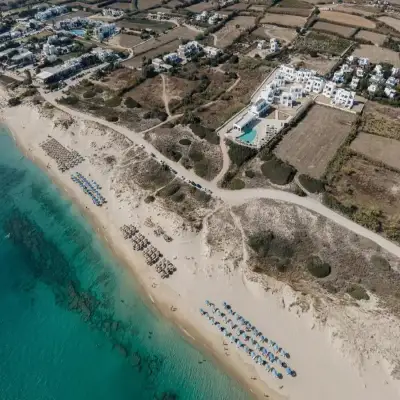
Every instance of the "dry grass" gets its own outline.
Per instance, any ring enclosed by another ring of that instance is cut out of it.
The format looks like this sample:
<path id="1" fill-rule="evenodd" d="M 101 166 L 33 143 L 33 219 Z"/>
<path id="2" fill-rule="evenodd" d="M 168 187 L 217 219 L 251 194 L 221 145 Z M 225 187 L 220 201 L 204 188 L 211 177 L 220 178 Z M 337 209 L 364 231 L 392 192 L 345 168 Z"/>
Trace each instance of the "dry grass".
<path id="1" fill-rule="evenodd" d="M 275 24 L 284 26 L 295 27 L 303 27 L 306 21 L 306 18 L 298 16 L 292 15 L 288 15 L 276 14 L 266 13 L 259 23 L 264 24 L 264 23 L 269 24 Z"/>
<path id="2" fill-rule="evenodd" d="M 124 20 L 118 21 L 116 24 L 118 27 L 133 30 L 139 30 L 148 28 L 153 30 L 157 32 L 162 32 L 175 26 L 173 23 L 163 21 L 163 22 L 144 19 L 138 19 Z"/>
<path id="3" fill-rule="evenodd" d="M 311 9 L 291 7 L 286 7 L 280 6 L 278 3 L 278 5 L 267 10 L 270 13 L 282 14 L 287 15 L 292 15 L 304 17 L 308 17 L 310 14 L 312 10 Z"/>
<path id="4" fill-rule="evenodd" d="M 365 57 L 369 58 L 370 62 L 375 64 L 384 62 L 389 63 L 397 67 L 400 67 L 400 58 L 398 53 L 392 50 L 386 48 L 382 48 L 372 45 L 361 45 L 354 51 L 353 55 L 357 57 Z"/>
<path id="5" fill-rule="evenodd" d="M 323 31 L 331 33 L 348 38 L 352 36 L 355 32 L 357 28 L 346 27 L 339 25 L 329 23 L 327 22 L 319 21 L 313 25 L 313 29 L 316 30 Z"/>
<path id="6" fill-rule="evenodd" d="M 221 100 L 217 101 L 210 106 L 202 110 L 196 112 L 196 115 L 201 119 L 201 124 L 207 127 L 212 129 L 216 129 L 221 126 L 224 122 L 234 115 L 243 108 L 245 104 L 233 98 L 227 101 Z"/>
<path id="7" fill-rule="evenodd" d="M 298 65 L 299 67 L 316 70 L 320 75 L 325 75 L 330 72 L 335 65 L 338 59 L 338 57 L 327 56 L 321 55 L 317 57 L 312 57 L 306 54 L 299 54 L 291 59 L 291 62 Z"/>
<path id="8" fill-rule="evenodd" d="M 125 34 L 123 33 L 113 37 L 109 42 L 112 45 L 121 46 L 119 47 L 127 48 L 131 48 L 145 41 L 138 36 Z"/>
<path id="9" fill-rule="evenodd" d="M 332 11 L 328 11 L 322 10 L 319 15 L 320 19 L 322 19 L 346 25 L 355 26 L 363 28 L 374 29 L 376 26 L 375 22 L 369 20 L 360 16 L 348 14 L 340 12 Z"/>
<path id="10" fill-rule="evenodd" d="M 389 138 L 400 140 L 400 121 L 398 118 L 398 109 L 387 106 L 379 105 L 378 103 L 368 102 L 365 107 L 362 121 L 361 130 L 365 132 Z"/>
<path id="11" fill-rule="evenodd" d="M 383 16 L 385 17 L 380 17 L 377 19 L 381 22 L 382 22 L 391 27 L 399 32 L 400 32 L 400 19 L 389 17 Z"/>
<path id="12" fill-rule="evenodd" d="M 384 164 L 394 169 L 400 170 L 400 160 L 399 156 L 400 152 L 400 141 L 366 133 L 360 133 L 357 137 L 351 144 L 350 149 L 365 156 L 370 159 Z"/>
<path id="13" fill-rule="evenodd" d="M 275 38 L 282 42 L 286 43 L 290 43 L 296 38 L 297 34 L 295 29 L 276 26 L 277 25 L 263 24 L 263 26 L 256 29 L 252 34 L 259 37 L 266 39 Z"/>
<path id="14" fill-rule="evenodd" d="M 364 30 L 360 30 L 356 35 L 355 38 L 358 39 L 366 40 L 374 44 L 374 45 L 378 45 L 381 46 L 386 41 L 387 37 L 386 35 Z"/>
<path id="15" fill-rule="evenodd" d="M 378 9 L 375 8 L 371 6 L 372 7 L 365 6 L 341 5 L 337 5 L 333 10 L 352 14 L 356 14 L 365 16 L 369 16 L 373 15 L 377 13 Z"/>
<path id="16" fill-rule="evenodd" d="M 276 153 L 278 157 L 296 167 L 300 173 L 304 173 L 316 178 L 320 178 L 324 173 L 329 162 L 335 155 L 337 150 L 344 141 L 350 132 L 352 124 L 356 117 L 352 114 L 331 108 L 315 105 L 311 109 L 302 121 L 285 136 L 277 148 Z"/>
<path id="17" fill-rule="evenodd" d="M 217 47 L 221 48 L 225 48 L 231 45 L 234 41 L 236 39 L 247 29 L 253 27 L 255 23 L 255 17 L 242 16 L 238 16 L 232 20 L 227 23 L 222 29 L 216 32 L 217 42 Z"/>
<path id="18" fill-rule="evenodd" d="M 131 97 L 138 102 L 144 107 L 148 109 L 158 108 L 159 109 L 164 109 L 164 103 L 162 97 L 163 90 L 162 89 L 162 80 L 160 76 L 153 77 L 155 78 L 148 79 L 138 86 L 131 90 L 124 95 L 127 97 Z"/>
<path id="19" fill-rule="evenodd" d="M 201 13 L 202 11 L 209 10 L 216 8 L 217 4 L 211 1 L 209 2 L 201 2 L 197 4 L 195 4 L 185 8 L 185 10 L 187 10 L 196 13 Z"/>

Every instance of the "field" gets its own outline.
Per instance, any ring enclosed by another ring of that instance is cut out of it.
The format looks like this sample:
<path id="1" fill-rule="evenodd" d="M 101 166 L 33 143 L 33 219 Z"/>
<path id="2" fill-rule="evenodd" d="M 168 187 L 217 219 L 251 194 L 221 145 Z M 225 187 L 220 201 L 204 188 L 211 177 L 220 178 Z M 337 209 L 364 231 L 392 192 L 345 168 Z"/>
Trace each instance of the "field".
<path id="1" fill-rule="evenodd" d="M 391 27 L 399 32 L 400 32 L 400 20 L 395 18 L 389 17 L 380 17 L 377 19 L 381 22 L 382 22 Z"/>
<path id="2" fill-rule="evenodd" d="M 215 33 L 217 38 L 216 47 L 224 49 L 232 44 L 236 38 L 237 38 L 247 29 L 255 25 L 255 17 L 239 16 L 231 20 L 220 30 Z M 239 26 L 239 28 L 236 27 Z"/>
<path id="3" fill-rule="evenodd" d="M 153 21 L 145 19 L 132 19 L 128 20 L 122 20 L 117 22 L 116 24 L 119 28 L 123 28 L 132 30 L 151 29 L 157 32 L 162 32 L 175 26 L 174 23 Z"/>
<path id="4" fill-rule="evenodd" d="M 373 45 L 365 45 L 361 44 L 353 53 L 356 57 L 365 57 L 369 58 L 370 62 L 375 64 L 384 62 L 392 64 L 393 66 L 400 67 L 400 58 L 398 53 L 389 49 L 383 48 L 378 47 Z"/>
<path id="5" fill-rule="evenodd" d="M 138 36 L 121 33 L 121 34 L 115 36 L 109 40 L 109 44 L 119 46 L 125 48 L 131 48 L 145 41 Z"/>
<path id="6" fill-rule="evenodd" d="M 138 10 L 146 10 L 152 7 L 159 5 L 161 5 L 161 0 L 138 0 Z M 135 10 L 135 9 L 130 2 L 125 3 L 121 2 L 116 2 L 106 6 L 114 9 L 129 10 Z"/>
<path id="7" fill-rule="evenodd" d="M 330 54 L 336 55 L 340 55 L 353 43 L 349 40 L 335 36 L 323 33 L 310 31 L 306 36 L 298 37 L 295 47 L 297 51 L 304 52 L 314 52 Z"/>
<path id="8" fill-rule="evenodd" d="M 389 138 L 400 140 L 400 121 L 398 117 L 398 109 L 372 102 L 367 102 L 363 114 L 362 118 L 361 131 Z"/>
<path id="9" fill-rule="evenodd" d="M 231 5 L 223 9 L 226 10 L 239 11 L 246 10 L 248 6 L 248 4 L 242 3 L 238 3 Z"/>
<path id="10" fill-rule="evenodd" d="M 284 43 L 289 43 L 293 41 L 297 35 L 296 30 L 289 28 L 281 27 L 274 25 L 267 24 L 263 24 L 263 26 L 256 29 L 252 34 L 261 38 L 266 39 L 275 38 Z"/>
<path id="11" fill-rule="evenodd" d="M 347 38 L 351 37 L 355 32 L 357 28 L 346 27 L 339 25 L 333 24 L 326 22 L 321 21 L 317 21 L 313 26 L 313 30 L 324 31 L 330 33 L 336 34 Z"/>
<path id="12" fill-rule="evenodd" d="M 90 12 L 81 11 L 78 11 L 70 13 L 60 15 L 53 18 L 49 19 L 49 22 L 55 21 L 53 22 L 59 22 L 68 19 L 77 18 L 75 17 L 80 17 L 82 18 L 91 16 L 94 13 Z"/>
<path id="13" fill-rule="evenodd" d="M 326 107 L 314 105 L 303 120 L 286 135 L 278 146 L 275 154 L 281 159 L 296 167 L 300 173 L 304 173 L 315 178 L 322 177 L 330 160 L 334 157 L 338 149 L 350 132 L 351 126 L 355 119 L 355 115 L 349 113 Z"/>
<path id="14" fill-rule="evenodd" d="M 377 33 L 364 30 L 360 30 L 355 36 L 356 39 L 360 39 L 369 41 L 375 45 L 377 45 L 381 46 L 386 40 L 387 36 L 382 34 Z"/>
<path id="15" fill-rule="evenodd" d="M 355 140 L 351 144 L 350 149 L 371 159 L 395 169 L 400 170 L 400 160 L 399 156 L 400 152 L 400 141 L 366 133 L 359 133 Z"/>
<path id="16" fill-rule="evenodd" d="M 303 27 L 306 21 L 306 18 L 298 16 L 292 15 L 286 15 L 276 14 L 266 13 L 259 23 L 264 24 L 264 23 L 269 24 L 275 24 L 284 26 L 295 27 Z"/>
<path id="17" fill-rule="evenodd" d="M 359 6 L 347 5 L 349 6 L 343 5 L 337 5 L 334 9 L 334 10 L 353 14 L 357 14 L 365 16 L 370 16 L 376 14 L 379 10 L 373 7 L 363 6 Z"/>
<path id="18" fill-rule="evenodd" d="M 210 10 L 214 8 L 216 8 L 216 4 L 215 4 L 212 2 L 200 2 L 202 3 L 195 4 L 190 6 L 184 9 L 195 13 L 200 13 L 203 11 Z"/>
<path id="19" fill-rule="evenodd" d="M 287 15 L 292 15 L 304 17 L 308 17 L 310 14 L 312 10 L 311 9 L 284 7 L 278 5 L 268 9 L 268 13 L 280 14 Z"/>
<path id="20" fill-rule="evenodd" d="M 325 75 L 329 73 L 335 65 L 338 60 L 338 57 L 327 56 L 321 55 L 317 57 L 312 57 L 306 54 L 299 54 L 291 59 L 291 63 L 298 65 L 299 67 L 316 70 L 319 75 Z"/>
<path id="21" fill-rule="evenodd" d="M 400 203 L 398 200 L 398 195 L 400 188 L 400 173 L 389 170 L 383 166 L 377 165 L 356 155 L 352 155 L 347 158 L 338 172 L 333 179 L 329 187 L 329 191 L 334 198 L 342 204 L 350 211 L 352 205 L 357 207 L 355 212 L 353 212 L 352 219 L 373 230 L 385 233 L 388 237 L 399 240 L 398 227 L 398 216 L 400 213 Z"/>
<path id="22" fill-rule="evenodd" d="M 321 19 L 330 21 L 345 25 L 355 26 L 363 28 L 373 29 L 377 26 L 374 22 L 360 16 L 348 14 L 340 12 L 332 11 L 326 11 L 322 10 L 319 15 L 320 20 Z"/>

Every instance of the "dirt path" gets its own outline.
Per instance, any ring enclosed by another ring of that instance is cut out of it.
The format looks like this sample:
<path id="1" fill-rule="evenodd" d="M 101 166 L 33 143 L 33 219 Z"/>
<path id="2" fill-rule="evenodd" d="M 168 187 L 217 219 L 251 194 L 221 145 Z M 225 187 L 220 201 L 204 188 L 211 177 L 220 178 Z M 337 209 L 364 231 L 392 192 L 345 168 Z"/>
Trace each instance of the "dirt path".
<path id="1" fill-rule="evenodd" d="M 167 93 L 167 88 L 166 90 L 167 83 L 166 81 L 167 79 L 164 74 L 161 74 L 163 90 L 162 96 L 166 112 L 167 113 L 169 117 L 171 117 L 171 113 L 169 107 L 169 96 Z"/>
<path id="2" fill-rule="evenodd" d="M 305 208 L 326 218 L 362 237 L 369 239 L 396 256 L 400 258 L 400 247 L 379 235 L 361 226 L 330 209 L 326 207 L 317 200 L 307 197 L 301 197 L 294 194 L 275 189 L 265 189 L 257 188 L 234 191 L 218 188 L 216 183 L 217 178 L 210 182 L 199 177 L 191 171 L 186 169 L 181 165 L 172 161 L 164 156 L 151 144 L 143 138 L 143 133 L 155 128 L 154 127 L 142 132 L 135 132 L 127 128 L 67 107 L 63 105 L 58 104 L 55 100 L 57 93 L 45 93 L 41 89 L 41 95 L 52 105 L 68 114 L 81 120 L 91 121 L 123 134 L 133 142 L 144 147 L 148 153 L 154 153 L 157 159 L 174 169 L 181 178 L 186 181 L 193 181 L 199 184 L 204 189 L 210 190 L 216 198 L 219 198 L 229 205 L 239 205 L 257 199 L 269 199 L 293 204 Z M 168 120 L 158 125 L 158 126 L 167 122 Z M 224 167 L 229 164 L 225 162 Z"/>

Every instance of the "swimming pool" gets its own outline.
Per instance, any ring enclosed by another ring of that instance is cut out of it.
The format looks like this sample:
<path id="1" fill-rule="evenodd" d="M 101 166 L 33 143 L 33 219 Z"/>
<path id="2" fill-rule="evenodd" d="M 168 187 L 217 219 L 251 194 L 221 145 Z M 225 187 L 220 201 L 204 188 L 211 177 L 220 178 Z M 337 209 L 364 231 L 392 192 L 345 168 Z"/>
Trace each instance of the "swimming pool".
<path id="1" fill-rule="evenodd" d="M 74 35 L 84 37 L 86 33 L 87 32 L 83 29 L 74 29 L 76 30 L 71 30 L 71 31 Z"/>
<path id="2" fill-rule="evenodd" d="M 256 130 L 254 128 L 250 130 L 241 135 L 242 136 L 237 137 L 237 139 L 245 143 L 250 144 L 254 144 L 257 134 Z"/>

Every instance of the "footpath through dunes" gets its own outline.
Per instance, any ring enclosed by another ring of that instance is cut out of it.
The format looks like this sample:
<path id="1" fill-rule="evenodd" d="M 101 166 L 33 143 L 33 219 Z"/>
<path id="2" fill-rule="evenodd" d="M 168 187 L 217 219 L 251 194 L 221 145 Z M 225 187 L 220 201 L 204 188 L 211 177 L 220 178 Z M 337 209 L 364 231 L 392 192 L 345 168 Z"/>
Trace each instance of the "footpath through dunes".
<path id="1" fill-rule="evenodd" d="M 180 164 L 174 162 L 167 158 L 142 137 L 144 132 L 135 132 L 129 129 L 111 122 L 71 109 L 58 103 L 56 100 L 57 93 L 51 93 L 47 94 L 41 91 L 41 95 L 51 104 L 55 107 L 67 113 L 80 119 L 95 122 L 120 133 L 124 135 L 134 143 L 144 147 L 148 153 L 154 153 L 158 159 L 177 171 L 177 175 L 188 181 L 193 181 L 202 186 L 202 188 L 212 191 L 214 196 L 222 200 L 230 205 L 239 205 L 245 202 L 253 199 L 262 198 L 276 200 L 293 204 L 303 207 L 320 215 L 353 232 L 374 242 L 395 256 L 400 257 L 400 247 L 394 243 L 375 233 L 359 225 L 343 216 L 328 208 L 316 200 L 306 197 L 301 197 L 294 194 L 275 189 L 243 189 L 239 191 L 233 191 L 222 189 L 217 186 L 217 180 L 207 181 L 195 175 Z M 226 170 L 229 160 L 226 155 L 222 158 L 224 162 L 222 170 Z M 146 131 L 156 128 L 157 126 Z"/>

